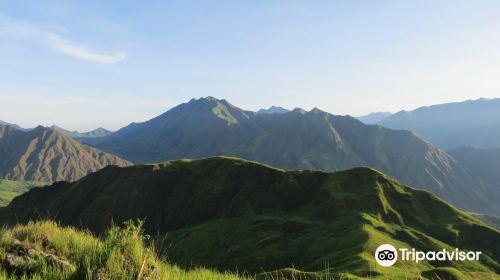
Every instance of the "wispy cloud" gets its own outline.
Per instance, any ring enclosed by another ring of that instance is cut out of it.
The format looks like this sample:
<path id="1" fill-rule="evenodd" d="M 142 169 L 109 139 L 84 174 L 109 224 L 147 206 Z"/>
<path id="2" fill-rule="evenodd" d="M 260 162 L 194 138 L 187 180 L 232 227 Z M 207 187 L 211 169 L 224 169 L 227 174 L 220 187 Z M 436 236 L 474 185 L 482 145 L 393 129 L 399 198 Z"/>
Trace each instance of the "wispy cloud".
<path id="1" fill-rule="evenodd" d="M 126 57 L 126 52 L 116 52 L 110 55 L 96 53 L 88 49 L 86 46 L 74 43 L 67 40 L 56 34 L 50 33 L 48 37 L 48 41 L 53 48 L 58 51 L 63 53 L 80 59 L 85 60 L 93 61 L 102 63 L 111 64 L 124 60 Z"/>
<path id="2" fill-rule="evenodd" d="M 113 64 L 123 60 L 127 57 L 126 53 L 122 51 L 118 51 L 111 54 L 102 54 L 91 50 L 86 46 L 77 42 L 74 42 L 64 37 L 56 31 L 53 31 L 52 29 L 42 25 L 38 25 L 28 22 L 14 21 L 4 14 L 0 14 L 0 33 L 7 33 L 12 35 L 17 38 L 22 37 L 41 41 L 46 45 L 59 52 L 79 59 L 108 64 Z"/>

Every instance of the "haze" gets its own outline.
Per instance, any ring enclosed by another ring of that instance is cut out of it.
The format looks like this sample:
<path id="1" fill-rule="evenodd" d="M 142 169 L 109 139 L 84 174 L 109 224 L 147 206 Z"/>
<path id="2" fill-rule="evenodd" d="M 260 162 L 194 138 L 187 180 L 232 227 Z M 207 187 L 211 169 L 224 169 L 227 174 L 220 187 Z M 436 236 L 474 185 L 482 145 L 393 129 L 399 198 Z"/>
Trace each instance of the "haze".
<path id="1" fill-rule="evenodd" d="M 216 1 L 107 1 L 4 1 L 0 7 L 0 119 L 27 127 L 56 124 L 65 128 L 84 131 L 99 127 L 117 129 L 131 122 L 144 121 L 194 97 L 213 96 L 226 99 L 240 107 L 252 110 L 277 105 L 288 108 L 301 107 L 307 109 L 317 107 L 335 114 L 360 115 L 375 111 L 395 111 L 433 104 L 470 99 L 499 97 L 500 83 L 500 22 L 498 1 L 324 1 Z"/>

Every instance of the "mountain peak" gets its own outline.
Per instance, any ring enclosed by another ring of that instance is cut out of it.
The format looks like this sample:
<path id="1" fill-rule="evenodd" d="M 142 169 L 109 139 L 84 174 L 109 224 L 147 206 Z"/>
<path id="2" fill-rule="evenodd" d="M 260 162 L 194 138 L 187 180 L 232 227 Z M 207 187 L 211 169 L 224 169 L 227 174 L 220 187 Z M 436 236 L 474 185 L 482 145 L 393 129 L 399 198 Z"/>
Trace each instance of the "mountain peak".
<path id="1" fill-rule="evenodd" d="M 304 115 L 308 112 L 307 111 L 299 107 L 295 108 L 290 112 L 298 113 L 302 115 Z"/>
<path id="2" fill-rule="evenodd" d="M 267 109 L 260 109 L 255 113 L 260 114 L 276 114 L 285 113 L 289 112 L 289 110 L 282 107 L 276 106 L 273 105 Z"/>
<path id="3" fill-rule="evenodd" d="M 210 102 L 215 102 L 213 103 L 220 102 L 227 102 L 227 101 L 223 99 L 219 99 L 212 96 L 205 96 L 207 97 L 193 98 L 187 103 L 193 103 Z"/>
<path id="4" fill-rule="evenodd" d="M 86 175 L 91 172 L 96 171 L 110 164 L 123 165 L 130 165 L 129 162 L 80 143 L 70 137 L 58 129 L 50 128 L 39 125 L 35 128 L 27 132 L 18 130 L 12 128 L 10 133 L 2 133 L 0 145 L 0 154 L 4 160 L 3 164 L 0 168 L 0 177 L 17 180 L 50 181 L 58 181 L 62 180 L 73 181 L 78 179 Z"/>

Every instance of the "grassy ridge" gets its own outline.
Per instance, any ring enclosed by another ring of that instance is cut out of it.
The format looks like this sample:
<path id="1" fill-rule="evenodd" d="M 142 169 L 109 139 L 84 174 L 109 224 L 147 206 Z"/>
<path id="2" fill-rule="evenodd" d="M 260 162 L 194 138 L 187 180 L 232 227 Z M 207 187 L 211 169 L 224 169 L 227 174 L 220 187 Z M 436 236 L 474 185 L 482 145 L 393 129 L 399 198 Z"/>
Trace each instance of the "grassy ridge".
<path id="1" fill-rule="evenodd" d="M 39 182 L 23 181 L 14 181 L 10 180 L 0 179 L 0 207 L 3 207 L 9 204 L 13 198 L 26 192 L 35 187 L 41 187 L 47 185 L 48 183 Z"/>
<path id="2" fill-rule="evenodd" d="M 0 279 L 98 279 L 102 280 L 107 279 L 133 280 L 140 279 L 187 279 L 228 280 L 245 279 L 243 277 L 227 273 L 219 273 L 203 269 L 184 270 L 169 264 L 156 256 L 152 247 L 144 246 L 144 241 L 147 236 L 142 235 L 140 224 L 128 223 L 123 228 L 115 227 L 110 228 L 102 238 L 96 237 L 88 232 L 76 230 L 70 227 L 59 227 L 53 222 L 37 222 L 24 225 L 18 225 L 11 228 L 5 228 L 0 231 L 0 257 L 4 265 L 0 269 Z M 13 240 L 21 241 L 23 245 L 35 251 L 41 251 L 52 254 L 69 263 L 68 267 L 61 267 L 42 258 L 23 253 L 13 247 Z M 24 261 L 18 260 L 18 268 L 9 268 L 4 264 L 9 254 L 24 257 Z"/>
<path id="3" fill-rule="evenodd" d="M 96 147 L 137 163 L 153 163 L 184 158 L 202 158 L 216 156 L 234 156 L 252 160 L 288 170 L 307 169 L 327 171 L 339 171 L 361 166 L 368 166 L 382 171 L 406 185 L 429 191 L 465 210 L 491 214 L 500 214 L 500 194 L 491 192 L 496 186 L 482 181 L 450 156 L 409 131 L 397 131 L 374 125 L 366 125 L 349 116 L 336 116 L 317 109 L 307 112 L 299 108 L 283 114 L 257 114 L 237 108 L 225 100 L 209 97 L 195 100 L 180 105 L 151 120 L 141 123 L 134 123 L 104 138 Z"/>
<path id="4" fill-rule="evenodd" d="M 73 183 L 58 183 L 46 189 L 36 189 L 15 199 L 8 207 L 0 210 L 0 218 L 4 221 L 28 221 L 34 218 L 52 218 L 64 224 L 87 228 L 102 234 L 113 222 L 120 223 L 129 219 L 145 219 L 144 229 L 155 238 L 158 253 L 184 268 L 197 266 L 257 274 L 275 271 L 290 273 L 286 268 L 295 268 L 302 271 L 323 271 L 327 266 L 330 275 L 392 279 L 429 273 L 433 271 L 457 271 L 464 275 L 484 274 L 484 277 L 495 277 L 500 271 L 500 233 L 466 213 L 459 211 L 430 193 L 409 188 L 372 169 L 362 168 L 333 173 L 310 171 L 283 171 L 252 162 L 229 158 L 213 158 L 196 161 L 183 160 L 154 165 L 144 165 L 125 168 L 109 167 Z M 422 262 L 418 264 L 399 262 L 391 268 L 380 267 L 374 261 L 373 252 L 382 243 L 425 251 L 456 248 L 483 251 L 480 262 Z"/>

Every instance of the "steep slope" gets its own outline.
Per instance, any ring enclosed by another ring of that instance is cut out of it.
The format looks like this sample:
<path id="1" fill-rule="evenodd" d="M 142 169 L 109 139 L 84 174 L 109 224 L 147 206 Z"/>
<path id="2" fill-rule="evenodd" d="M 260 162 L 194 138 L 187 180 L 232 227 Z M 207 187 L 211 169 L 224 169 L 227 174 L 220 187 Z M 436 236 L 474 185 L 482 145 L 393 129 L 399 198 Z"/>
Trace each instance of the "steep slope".
<path id="1" fill-rule="evenodd" d="M 199 158 L 222 155 L 240 157 L 261 162 L 284 169 L 316 169 L 326 171 L 337 171 L 362 166 L 369 166 L 379 169 L 396 178 L 405 184 L 431 191 L 462 208 L 485 213 L 500 214 L 500 206 L 495 202 L 500 198 L 487 196 L 483 191 L 482 183 L 472 179 L 471 173 L 446 154 L 415 135 L 407 131 L 395 131 L 377 126 L 364 125 L 353 117 L 335 116 L 317 109 L 307 112 L 301 109 L 279 114 L 258 114 L 240 109 L 225 101 L 209 97 L 191 101 L 180 105 L 153 119 L 143 123 L 134 123 L 106 137 L 95 146 L 136 162 L 160 162 L 166 160 L 184 158 Z"/>
<path id="2" fill-rule="evenodd" d="M 362 116 L 361 116 L 356 117 L 357 119 L 366 124 L 376 124 L 382 120 L 390 116 L 393 113 L 387 112 L 375 112 Z"/>
<path id="3" fill-rule="evenodd" d="M 500 191 L 500 147 L 488 148 L 480 148 L 469 146 L 462 146 L 448 151 L 449 154 L 453 156 L 456 160 L 473 172 L 476 176 L 483 179 L 496 184 L 496 188 Z"/>
<path id="4" fill-rule="evenodd" d="M 486 99 L 470 100 L 463 102 L 441 104 L 427 107 L 422 107 L 412 111 L 402 111 L 390 116 L 378 123 L 381 125 L 393 129 L 404 129 L 414 131 L 438 147 L 445 149 L 451 149 L 460 146 L 476 146 L 486 148 L 500 146 L 500 98 L 496 99 Z"/>
<path id="5" fill-rule="evenodd" d="M 8 126 L 0 125 L 0 174 L 0 178 L 19 180 L 40 181 L 46 182 L 63 180 L 72 181 L 76 180 L 90 173 L 98 170 L 108 165 L 117 165 L 126 166 L 131 164 L 129 162 L 120 158 L 103 152 L 91 147 L 81 144 L 60 132 L 40 126 L 30 131 L 26 132 L 21 131 Z"/>
<path id="6" fill-rule="evenodd" d="M 10 180 L 0 179 L 0 207 L 4 207 L 10 203 L 14 197 L 18 196 L 26 192 L 35 187 L 40 187 L 48 185 L 48 183 L 39 182 L 23 181 L 14 181 Z"/>
<path id="7" fill-rule="evenodd" d="M 183 160 L 154 165 L 144 165 L 124 168 L 109 167 L 87 176 L 75 183 L 57 183 L 44 189 L 34 189 L 14 199 L 8 207 L 0 210 L 0 220 L 14 222 L 49 217 L 63 224 L 88 228 L 96 232 L 103 232 L 109 225 L 133 218 L 145 219 L 146 232 L 157 235 L 155 239 L 167 252 L 170 260 L 183 266 L 201 266 L 252 272 L 263 272 L 292 266 L 310 271 L 323 270 L 328 263 L 333 272 L 359 276 L 379 276 L 383 279 L 400 279 L 404 274 L 440 269 L 454 269 L 463 273 L 481 273 L 491 276 L 500 271 L 500 233 L 461 211 L 457 210 L 430 193 L 405 187 L 382 174 L 369 168 L 360 168 L 334 173 L 314 171 L 285 171 L 242 160 L 226 158 L 214 158 L 194 161 Z M 378 245 L 388 242 L 400 247 L 415 248 L 422 250 L 461 249 L 482 251 L 483 257 L 479 262 L 399 262 L 391 268 L 380 267 L 374 261 L 373 253 Z"/>
<path id="8" fill-rule="evenodd" d="M 460 164 L 468 168 L 476 178 L 478 178 L 484 182 L 484 185 L 489 186 L 487 190 L 487 195 L 497 198 L 500 197 L 500 147 L 488 148 L 480 148 L 468 146 L 462 146 L 448 151 L 448 153 L 454 157 Z"/>

